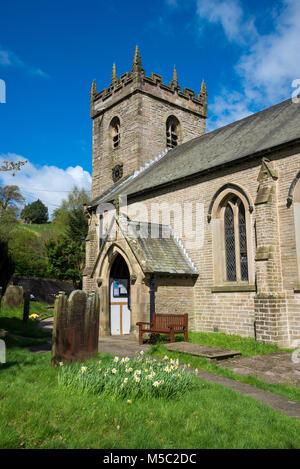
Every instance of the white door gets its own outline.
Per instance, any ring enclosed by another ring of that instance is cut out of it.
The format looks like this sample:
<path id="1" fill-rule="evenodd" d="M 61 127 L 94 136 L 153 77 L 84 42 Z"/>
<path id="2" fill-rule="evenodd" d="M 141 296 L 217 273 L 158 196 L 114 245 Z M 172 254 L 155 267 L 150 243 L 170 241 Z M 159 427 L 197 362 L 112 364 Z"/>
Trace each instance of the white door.
<path id="1" fill-rule="evenodd" d="M 110 286 L 110 317 L 111 335 L 128 334 L 130 333 L 130 311 L 128 302 L 129 300 L 129 296 L 128 279 L 122 279 L 112 278 Z"/>

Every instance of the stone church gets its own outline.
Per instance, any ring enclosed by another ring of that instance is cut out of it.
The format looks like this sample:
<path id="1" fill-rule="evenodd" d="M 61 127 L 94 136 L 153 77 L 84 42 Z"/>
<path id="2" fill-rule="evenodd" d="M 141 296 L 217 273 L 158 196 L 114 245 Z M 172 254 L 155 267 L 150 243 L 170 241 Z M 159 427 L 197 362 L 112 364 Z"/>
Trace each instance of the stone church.
<path id="1" fill-rule="evenodd" d="M 150 321 L 153 313 L 188 313 L 190 330 L 212 332 L 217 331 L 250 337 L 288 347 L 300 336 L 300 104 L 291 99 L 206 134 L 207 93 L 204 81 L 198 94 L 189 88 L 180 88 L 175 67 L 172 80 L 168 85 L 155 72 L 148 77 L 142 67 L 140 53 L 136 47 L 131 71 L 119 77 L 114 64 L 110 87 L 98 92 L 94 81 L 91 90 L 91 117 L 93 121 L 93 154 L 92 199 L 84 208 L 89 221 L 89 231 L 86 241 L 86 264 L 83 277 L 84 291 L 99 291 L 100 301 L 100 335 L 137 334 L 137 321 Z"/>

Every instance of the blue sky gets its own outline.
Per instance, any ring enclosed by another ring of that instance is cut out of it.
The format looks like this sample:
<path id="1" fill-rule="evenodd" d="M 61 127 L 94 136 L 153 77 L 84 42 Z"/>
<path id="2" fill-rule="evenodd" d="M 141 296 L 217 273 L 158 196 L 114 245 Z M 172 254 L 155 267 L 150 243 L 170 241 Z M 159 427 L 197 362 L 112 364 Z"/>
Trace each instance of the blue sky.
<path id="1" fill-rule="evenodd" d="M 116 63 L 118 76 L 131 69 L 135 45 L 139 45 L 143 66 L 148 76 L 154 72 L 162 75 L 165 83 L 170 82 L 174 63 L 177 69 L 179 84 L 194 89 L 198 94 L 203 77 L 208 89 L 208 131 L 224 125 L 290 97 L 293 90 L 290 83 L 300 77 L 300 0 L 153 0 L 149 2 L 133 1 L 57 0 L 13 0 L 9 2 L 0 0 L 0 78 L 6 82 L 6 103 L 0 103 L 0 158 L 26 158 L 29 162 L 15 178 L 3 172 L 0 182 L 7 184 L 18 184 L 29 202 L 39 197 L 53 210 L 75 185 L 89 188 L 91 177 L 91 120 L 89 116 L 89 93 L 92 80 L 96 79 L 98 91 L 109 86 L 113 61 Z"/>

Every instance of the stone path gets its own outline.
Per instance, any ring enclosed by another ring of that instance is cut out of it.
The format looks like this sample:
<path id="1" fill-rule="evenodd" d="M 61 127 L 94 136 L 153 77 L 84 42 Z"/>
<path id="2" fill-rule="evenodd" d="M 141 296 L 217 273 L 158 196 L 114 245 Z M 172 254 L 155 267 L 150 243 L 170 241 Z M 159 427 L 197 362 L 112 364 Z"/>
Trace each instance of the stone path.
<path id="1" fill-rule="evenodd" d="M 239 357 L 216 363 L 219 366 L 229 368 L 234 372 L 241 375 L 252 375 L 268 383 L 281 383 L 290 384 L 300 388 L 300 359 L 298 364 L 292 360 L 292 354 L 287 352 L 276 352 L 268 355 L 260 355 L 249 357 Z"/>
<path id="2" fill-rule="evenodd" d="M 202 370 L 198 370 L 198 377 L 206 381 L 218 384 L 236 391 L 246 396 L 251 397 L 275 410 L 296 418 L 300 418 L 300 403 L 292 401 L 288 399 L 267 391 L 262 390 L 253 386 L 220 376 L 210 372 Z M 150 345 L 147 344 L 139 345 L 136 339 L 129 336 L 110 336 L 106 337 L 101 337 L 99 343 L 99 351 L 106 353 L 110 353 L 121 357 L 126 356 L 133 357 L 137 352 L 149 350 Z M 272 371 L 272 364 L 277 363 L 277 367 L 283 372 L 284 367 L 288 365 L 291 367 L 290 363 L 287 364 L 287 360 L 291 358 L 291 354 L 283 353 L 253 357 L 250 357 L 251 360 L 243 358 L 233 359 L 226 362 L 226 366 L 232 367 L 233 371 L 237 370 L 235 369 L 237 360 L 244 364 L 239 368 L 244 370 L 252 363 L 257 363 L 261 364 L 265 361 L 267 369 L 265 369 L 260 379 L 266 381 L 266 377 L 270 378 L 271 374 L 265 374 Z M 40 322 L 40 327 L 44 329 L 50 330 L 53 323 L 53 318 L 49 318 Z M 278 365 L 282 358 L 285 365 Z M 254 375 L 255 367 L 250 370 Z M 221 361 L 222 367 L 226 361 Z M 250 374 L 248 367 L 248 372 L 243 374 Z M 261 366 L 263 365 L 258 365 L 257 369 Z"/>
<path id="3" fill-rule="evenodd" d="M 213 347 L 185 342 L 174 342 L 172 343 L 166 343 L 165 346 L 168 350 L 173 351 L 177 351 L 191 354 L 192 355 L 204 357 L 208 359 L 222 360 L 242 355 L 239 351 L 227 350 L 216 347 Z"/>

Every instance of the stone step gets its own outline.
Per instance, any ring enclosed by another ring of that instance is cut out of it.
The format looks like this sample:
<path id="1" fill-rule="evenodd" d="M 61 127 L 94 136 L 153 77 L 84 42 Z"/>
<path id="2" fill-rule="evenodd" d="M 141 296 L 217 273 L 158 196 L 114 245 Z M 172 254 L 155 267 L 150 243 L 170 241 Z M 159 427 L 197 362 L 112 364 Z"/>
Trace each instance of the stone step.
<path id="1" fill-rule="evenodd" d="M 219 348 L 185 342 L 176 342 L 172 343 L 164 344 L 168 350 L 182 352 L 197 356 L 201 356 L 209 359 L 222 360 L 242 355 L 241 352 L 232 350 L 227 350 Z"/>

